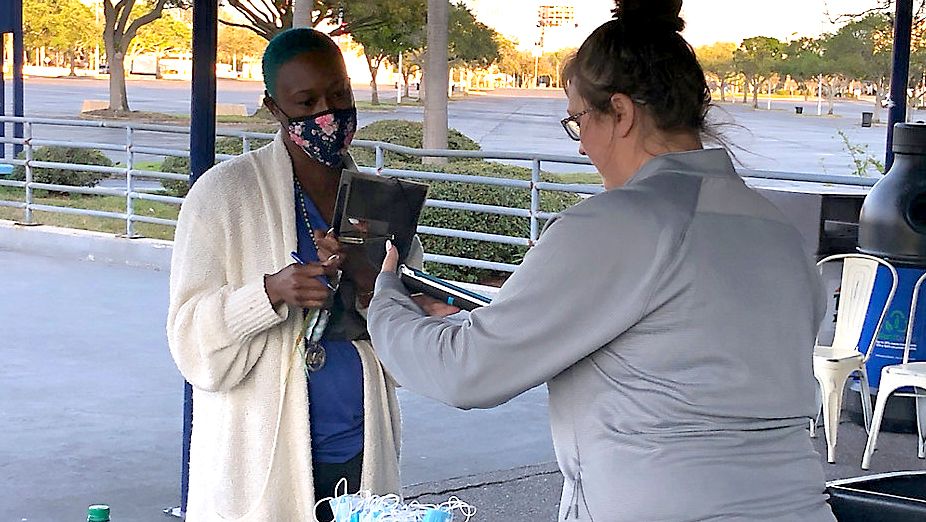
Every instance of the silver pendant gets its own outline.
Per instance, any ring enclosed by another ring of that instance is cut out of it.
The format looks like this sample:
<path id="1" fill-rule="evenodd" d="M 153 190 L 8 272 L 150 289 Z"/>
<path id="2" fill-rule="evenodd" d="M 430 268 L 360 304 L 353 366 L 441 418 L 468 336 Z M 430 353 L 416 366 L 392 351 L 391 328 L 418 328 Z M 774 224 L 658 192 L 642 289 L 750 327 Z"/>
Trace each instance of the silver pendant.
<path id="1" fill-rule="evenodd" d="M 306 346 L 305 355 L 305 367 L 308 372 L 315 372 L 321 369 L 325 365 L 326 359 L 326 349 L 318 342 L 312 341 L 308 341 Z"/>

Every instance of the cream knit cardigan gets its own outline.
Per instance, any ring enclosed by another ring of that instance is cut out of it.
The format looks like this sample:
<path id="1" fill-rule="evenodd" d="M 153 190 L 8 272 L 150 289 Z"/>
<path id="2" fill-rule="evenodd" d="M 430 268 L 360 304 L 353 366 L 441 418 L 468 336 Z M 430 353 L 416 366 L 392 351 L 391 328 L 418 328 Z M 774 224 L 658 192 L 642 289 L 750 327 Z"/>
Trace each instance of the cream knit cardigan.
<path id="1" fill-rule="evenodd" d="M 167 328 L 170 351 L 182 375 L 193 385 L 194 407 L 187 520 L 191 522 L 232 521 L 314 521 L 313 477 L 309 433 L 307 383 L 299 356 L 290 357 L 301 324 L 299 311 L 284 305 L 273 309 L 264 290 L 263 275 L 275 273 L 291 263 L 290 252 L 297 250 L 292 163 L 279 133 L 270 145 L 218 165 L 206 172 L 191 190 L 181 210 L 176 232 L 170 278 L 170 299 Z M 393 384 L 386 378 L 369 342 L 355 342 L 363 365 L 365 425 L 361 488 L 380 494 L 399 492 L 400 417 Z"/>

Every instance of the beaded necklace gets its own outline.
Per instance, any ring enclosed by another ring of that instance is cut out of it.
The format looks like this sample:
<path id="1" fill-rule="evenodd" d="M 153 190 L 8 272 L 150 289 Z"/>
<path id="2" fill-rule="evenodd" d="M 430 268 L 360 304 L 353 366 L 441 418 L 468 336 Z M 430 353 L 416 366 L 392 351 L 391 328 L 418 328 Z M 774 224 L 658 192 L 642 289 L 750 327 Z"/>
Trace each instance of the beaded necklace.
<path id="1" fill-rule="evenodd" d="M 326 352 L 321 343 L 321 339 L 330 319 L 330 309 L 305 309 L 304 314 L 304 320 L 300 334 L 297 339 L 295 348 L 302 356 L 306 374 L 320 370 L 326 362 Z M 299 181 L 295 178 L 295 189 L 300 205 L 302 217 L 308 231 L 317 255 L 319 249 L 309 215 L 308 209 L 305 202 L 306 194 Z M 331 286 L 336 292 L 340 282 L 340 270 Z"/>

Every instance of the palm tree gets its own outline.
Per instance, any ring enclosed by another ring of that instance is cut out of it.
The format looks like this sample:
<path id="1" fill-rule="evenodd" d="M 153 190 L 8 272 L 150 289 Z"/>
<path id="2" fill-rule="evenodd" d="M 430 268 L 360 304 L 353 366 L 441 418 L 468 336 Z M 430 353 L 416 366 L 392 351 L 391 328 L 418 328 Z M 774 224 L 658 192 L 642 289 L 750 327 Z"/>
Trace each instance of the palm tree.
<path id="1" fill-rule="evenodd" d="M 424 72 L 425 92 L 424 129 L 423 146 L 427 149 L 446 149 L 448 145 L 448 96 L 449 74 L 448 52 L 449 40 L 449 0 L 428 0 L 426 64 Z M 433 164 L 446 163 L 446 158 L 425 158 L 423 162 Z"/>
<path id="2" fill-rule="evenodd" d="M 312 12 L 314 3 L 313 0 L 293 0 L 293 27 L 312 27 Z"/>

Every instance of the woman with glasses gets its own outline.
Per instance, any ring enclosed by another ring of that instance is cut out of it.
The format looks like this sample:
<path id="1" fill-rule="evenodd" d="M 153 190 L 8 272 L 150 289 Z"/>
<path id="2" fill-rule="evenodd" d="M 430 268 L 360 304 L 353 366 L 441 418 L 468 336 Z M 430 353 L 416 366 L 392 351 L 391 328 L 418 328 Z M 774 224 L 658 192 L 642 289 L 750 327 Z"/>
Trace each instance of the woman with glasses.
<path id="1" fill-rule="evenodd" d="M 339 493 L 369 490 L 379 494 L 398 492 L 399 411 L 392 382 L 386 377 L 370 345 L 364 317 L 378 270 L 357 247 L 342 247 L 329 230 L 342 170 L 357 168 L 347 151 L 357 126 L 357 114 L 341 51 L 329 37 L 310 28 L 284 31 L 270 41 L 263 58 L 265 106 L 281 126 L 272 144 L 213 167 L 193 186 L 181 210 L 176 233 L 171 273 L 168 336 L 172 356 L 184 377 L 192 384 L 194 407 L 187 520 L 302 521 L 332 519 L 327 504 L 315 502 L 334 495 L 337 482 L 347 479 Z M 422 254 L 417 242 L 408 258 L 420 267 Z"/>
<path id="2" fill-rule="evenodd" d="M 835 520 L 825 500 L 823 468 L 807 434 L 807 419 L 814 414 L 813 342 L 825 307 L 820 282 L 797 231 L 775 207 L 743 183 L 724 149 L 702 147 L 711 95 L 691 46 L 681 37 L 680 0 L 620 1 L 613 19 L 595 30 L 564 69 L 569 114 L 562 125 L 596 167 L 607 190 L 567 210 L 547 224 L 544 233 L 490 305 L 474 310 L 461 322 L 426 315 L 412 304 L 395 272 L 395 248 L 387 256 L 369 312 L 370 331 L 383 364 L 398 383 L 411 390 L 461 408 L 492 408 L 538 385 L 548 385 L 550 417 L 557 458 L 565 480 L 560 505 L 560 520 L 627 521 L 772 520 L 782 522 Z M 444 316 L 455 309 L 433 305 L 431 313 Z"/>

